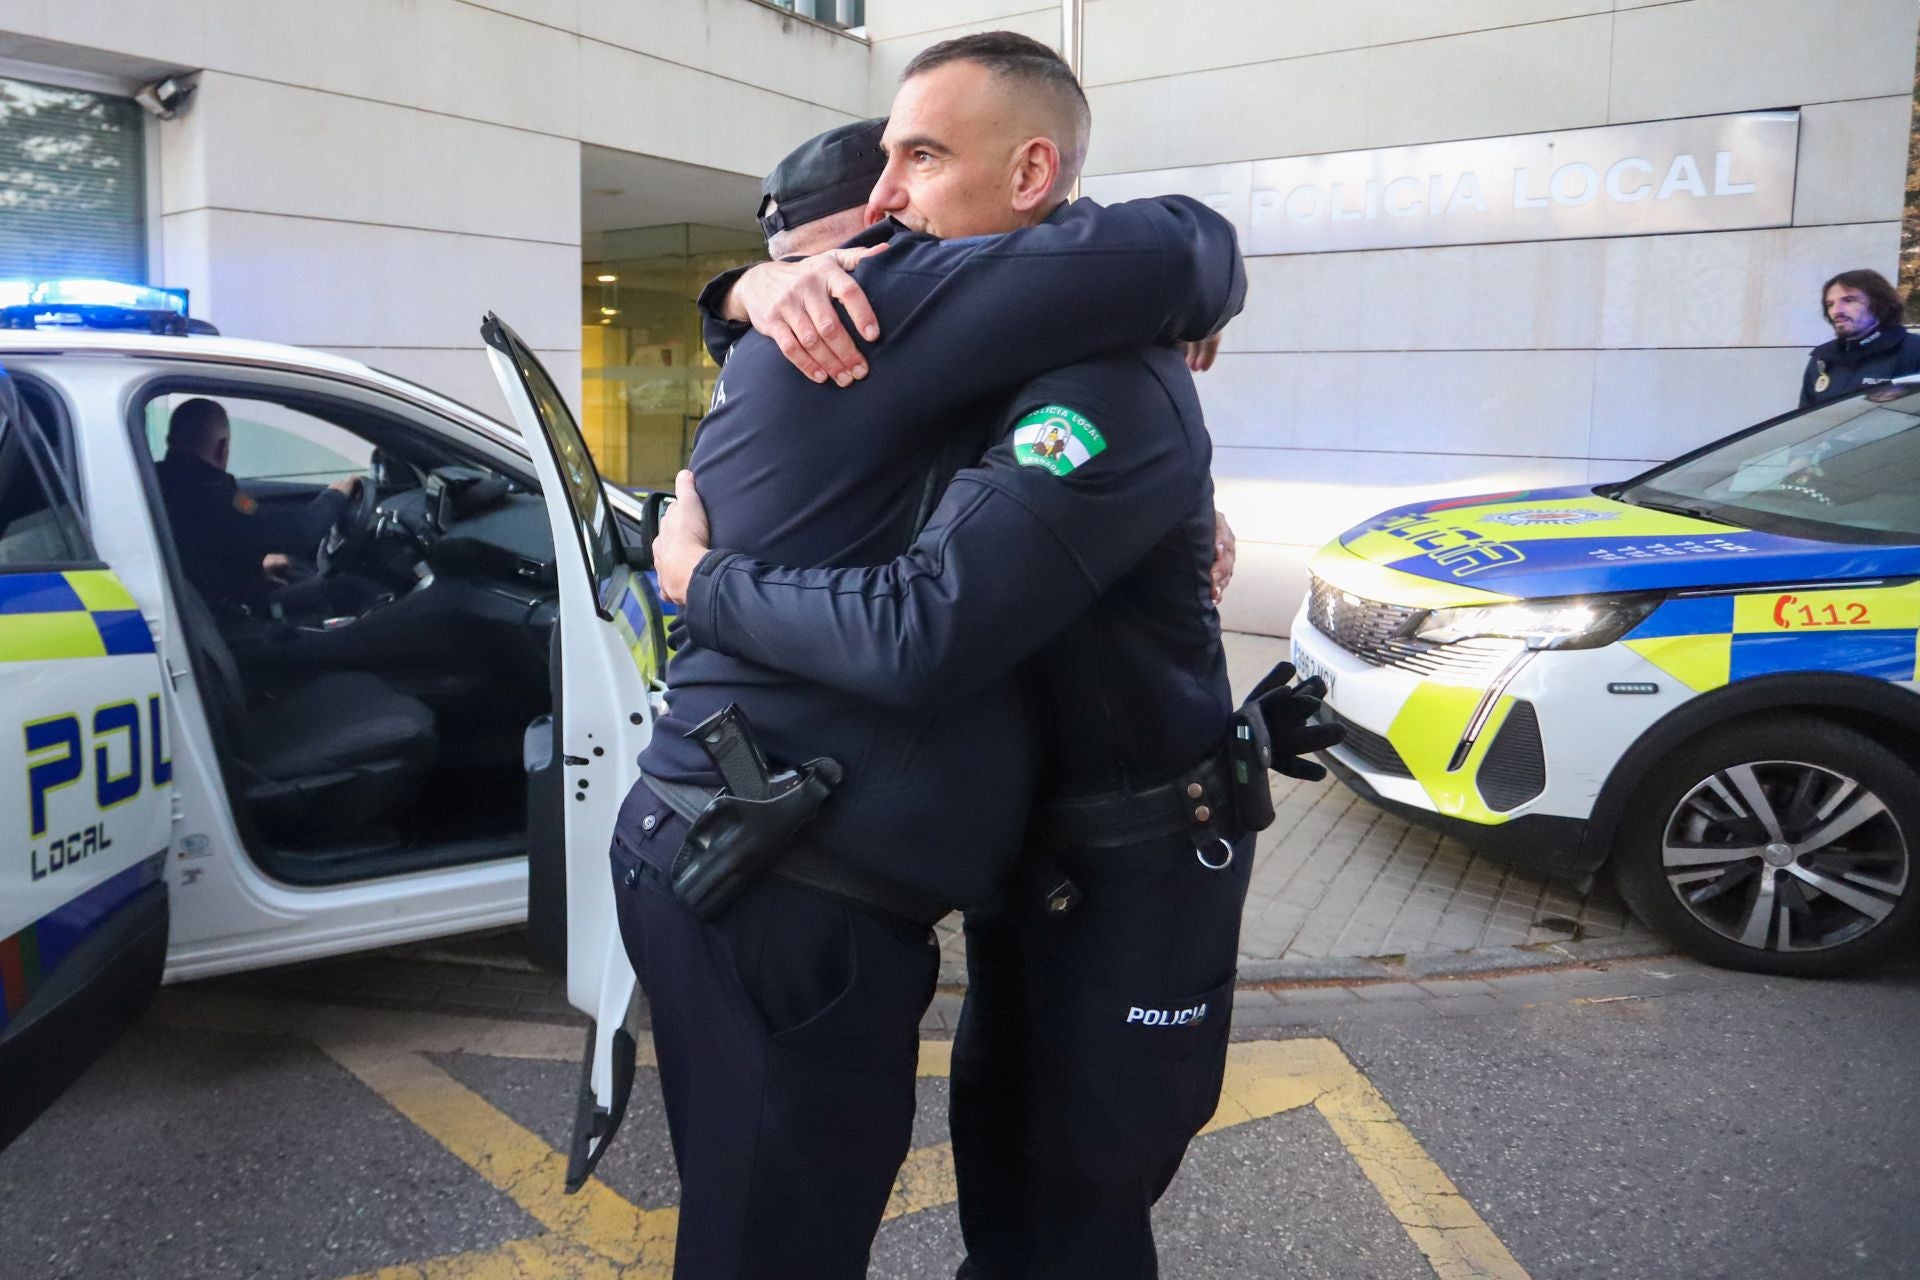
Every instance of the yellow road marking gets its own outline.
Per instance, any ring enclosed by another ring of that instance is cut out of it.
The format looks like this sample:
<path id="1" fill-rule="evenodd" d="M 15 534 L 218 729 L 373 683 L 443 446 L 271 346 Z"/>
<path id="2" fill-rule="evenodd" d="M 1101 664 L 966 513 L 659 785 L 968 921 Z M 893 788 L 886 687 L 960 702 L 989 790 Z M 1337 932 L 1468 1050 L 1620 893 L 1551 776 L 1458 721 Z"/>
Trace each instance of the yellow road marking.
<path id="1" fill-rule="evenodd" d="M 1297 1087 L 1313 1089 L 1312 1101 L 1441 1280 L 1529 1280 L 1528 1274 L 1399 1119 L 1382 1096 L 1331 1039 L 1306 1039 L 1234 1045 L 1263 1060 L 1259 1078 L 1272 1081 L 1276 1074 Z"/>
<path id="2" fill-rule="evenodd" d="M 497 1247 L 446 1256 L 420 1263 L 396 1265 L 348 1278 L 352 1280 L 657 1280 L 670 1276 L 670 1265 L 625 1269 L 585 1247 L 560 1236 L 546 1235 L 534 1238 L 511 1241 Z"/>
<path id="3" fill-rule="evenodd" d="M 565 1159 L 547 1144 L 422 1055 L 455 1054 L 576 1062 L 585 1044 L 581 1028 L 470 1017 L 353 1009 L 232 995 L 186 997 L 173 988 L 162 993 L 154 1016 L 169 1025 L 226 1031 L 297 1035 L 310 1040 L 542 1224 L 543 1235 L 370 1272 L 353 1280 L 669 1280 L 677 1210 L 641 1210 L 596 1179 L 572 1197 L 563 1192 Z M 1312 1105 L 1321 1114 L 1440 1280 L 1529 1280 L 1529 1276 L 1370 1083 L 1332 1039 L 1235 1042 L 1230 1048 L 1220 1103 L 1203 1135 Z M 884 1217 L 889 1221 L 954 1202 L 956 1195 L 949 1143 L 909 1152 Z M 951 1071 L 951 1041 L 924 1040 L 917 1074 L 940 1079 Z M 652 1044 L 642 1042 L 639 1065 L 655 1066 Z"/>
<path id="4" fill-rule="evenodd" d="M 619 1274 L 663 1277 L 670 1274 L 677 1215 L 676 1209 L 641 1210 L 597 1180 L 591 1180 L 574 1196 L 564 1193 L 565 1158 L 532 1133 L 420 1054 L 362 1043 L 322 1041 L 321 1047 L 359 1080 L 510 1198 L 564 1244 L 584 1248 Z M 511 1249 L 541 1242 L 514 1242 Z M 423 1272 L 429 1276 L 462 1272 Z"/>
<path id="5" fill-rule="evenodd" d="M 910 1151 L 897 1176 L 894 1190 L 883 1217 L 886 1221 L 950 1203 L 958 1199 L 951 1143 L 940 1143 L 933 1146 Z"/>

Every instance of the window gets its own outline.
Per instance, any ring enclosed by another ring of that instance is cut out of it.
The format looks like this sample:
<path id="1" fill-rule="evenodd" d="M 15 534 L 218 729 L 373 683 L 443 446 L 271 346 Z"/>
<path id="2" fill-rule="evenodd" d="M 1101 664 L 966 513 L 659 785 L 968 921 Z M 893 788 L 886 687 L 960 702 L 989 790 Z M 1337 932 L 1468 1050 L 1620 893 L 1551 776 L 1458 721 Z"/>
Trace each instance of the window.
<path id="1" fill-rule="evenodd" d="M 227 471 L 240 481 L 267 481 L 319 486 L 350 476 L 365 475 L 371 468 L 373 445 L 361 436 L 313 415 L 272 402 L 221 395 L 210 397 L 226 408 L 232 433 Z M 156 459 L 165 456 L 171 412 L 181 404 L 198 396 L 192 393 L 173 393 L 154 397 L 145 408 L 149 448 Z"/>
<path id="2" fill-rule="evenodd" d="M 864 25 L 864 0 L 765 0 L 775 7 L 793 12 L 827 26 L 843 29 L 857 28 Z"/>
<path id="3" fill-rule="evenodd" d="M 0 273 L 11 279 L 44 279 L 50 277 L 98 277 L 138 282 L 146 280 L 144 145 L 141 110 L 130 100 L 0 77 Z"/>
<path id="4" fill-rule="evenodd" d="M 0 420 L 0 571 L 28 566 L 82 563 L 91 558 L 66 493 L 51 472 L 43 445 L 30 435 L 31 426 Z"/>

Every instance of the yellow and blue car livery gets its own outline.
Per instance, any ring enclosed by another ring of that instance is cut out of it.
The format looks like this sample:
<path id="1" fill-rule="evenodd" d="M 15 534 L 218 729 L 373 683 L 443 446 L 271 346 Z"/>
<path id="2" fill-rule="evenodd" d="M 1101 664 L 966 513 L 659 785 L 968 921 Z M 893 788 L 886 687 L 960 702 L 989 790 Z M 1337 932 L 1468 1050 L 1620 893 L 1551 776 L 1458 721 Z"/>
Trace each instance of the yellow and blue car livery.
<path id="1" fill-rule="evenodd" d="M 1920 545 L 1841 543 L 1785 536 L 1614 500 L 1588 488 L 1566 488 L 1426 502 L 1393 509 L 1348 531 L 1312 559 L 1309 591 L 1291 632 L 1296 665 L 1328 680 L 1327 714 L 1348 727 L 1348 739 L 1326 757 L 1335 774 L 1366 798 L 1489 853 L 1565 873 L 1585 873 L 1604 861 L 1626 800 L 1660 758 L 1717 719 L 1764 707 L 1831 707 L 1920 724 Z"/>
<path id="2" fill-rule="evenodd" d="M 0 705 L 8 719 L 0 728 L 0 1078 L 10 1082 L 10 1096 L 0 1100 L 0 1145 L 59 1087 L 72 1070 L 158 984 L 168 939 L 168 902 L 163 877 L 169 838 L 172 771 L 155 642 L 141 613 L 119 579 L 107 569 L 0 572 Z"/>

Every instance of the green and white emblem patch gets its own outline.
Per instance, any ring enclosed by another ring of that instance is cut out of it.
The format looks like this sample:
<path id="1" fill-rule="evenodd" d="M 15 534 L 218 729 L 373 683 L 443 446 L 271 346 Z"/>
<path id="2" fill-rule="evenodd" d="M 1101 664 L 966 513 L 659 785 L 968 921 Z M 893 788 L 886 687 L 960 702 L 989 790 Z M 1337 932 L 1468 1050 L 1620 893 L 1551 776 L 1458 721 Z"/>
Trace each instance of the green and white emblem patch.
<path id="1" fill-rule="evenodd" d="M 1020 465 L 1042 467 L 1055 476 L 1065 476 L 1107 448 L 1104 438 L 1091 421 L 1077 411 L 1059 404 L 1049 404 L 1027 414 L 1016 423 L 1013 433 L 1014 455 Z"/>

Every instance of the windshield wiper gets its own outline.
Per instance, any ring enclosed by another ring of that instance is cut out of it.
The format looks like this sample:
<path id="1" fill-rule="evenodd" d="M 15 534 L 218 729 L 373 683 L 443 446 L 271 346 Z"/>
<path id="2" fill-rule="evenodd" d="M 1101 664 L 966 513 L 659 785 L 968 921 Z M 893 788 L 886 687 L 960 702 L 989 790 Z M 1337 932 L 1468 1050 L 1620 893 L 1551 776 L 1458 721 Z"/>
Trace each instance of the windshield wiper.
<path id="1" fill-rule="evenodd" d="M 1713 514 L 1713 508 L 1679 503 L 1662 502 L 1636 497 L 1626 497 L 1623 492 L 1616 500 L 1649 509 L 1701 520 L 1730 527 L 1744 527 Z"/>

